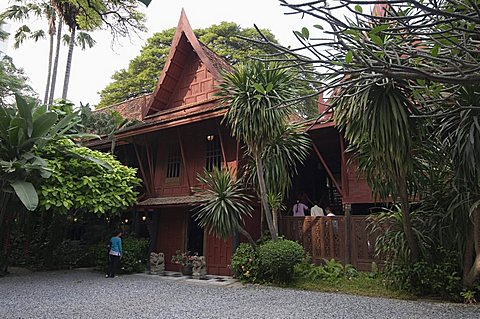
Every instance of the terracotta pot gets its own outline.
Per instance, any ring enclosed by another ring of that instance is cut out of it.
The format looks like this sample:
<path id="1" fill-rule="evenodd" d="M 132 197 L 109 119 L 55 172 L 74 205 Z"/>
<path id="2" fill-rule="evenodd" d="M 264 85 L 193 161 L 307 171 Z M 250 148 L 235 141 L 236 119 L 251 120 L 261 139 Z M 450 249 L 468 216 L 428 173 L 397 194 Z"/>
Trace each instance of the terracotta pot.
<path id="1" fill-rule="evenodd" d="M 191 276 L 192 274 L 193 267 L 191 266 L 183 266 L 183 264 L 180 268 L 180 272 L 181 270 L 182 275 Z"/>

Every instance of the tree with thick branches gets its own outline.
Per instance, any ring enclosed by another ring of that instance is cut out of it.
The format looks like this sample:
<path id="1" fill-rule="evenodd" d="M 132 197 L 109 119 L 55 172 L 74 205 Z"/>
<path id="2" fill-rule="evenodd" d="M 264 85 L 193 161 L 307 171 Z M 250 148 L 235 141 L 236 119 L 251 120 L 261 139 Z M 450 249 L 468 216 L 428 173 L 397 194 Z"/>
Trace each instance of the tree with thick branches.
<path id="1" fill-rule="evenodd" d="M 288 14 L 313 17 L 319 21 L 312 29 L 307 26 L 294 32 L 300 44 L 297 48 L 285 48 L 273 43 L 269 43 L 280 51 L 265 58 L 283 61 L 295 67 L 312 64 L 316 66 L 323 77 L 322 86 L 331 92 L 334 101 L 343 101 L 343 103 L 332 103 L 332 109 L 341 104 L 354 111 L 358 105 L 351 104 L 356 100 L 364 101 L 363 105 L 373 106 L 366 92 L 389 82 L 396 88 L 400 82 L 411 88 L 406 98 L 412 102 L 420 116 L 434 116 L 445 120 L 433 122 L 433 131 L 447 137 L 445 143 L 435 146 L 452 154 L 456 189 L 465 201 L 470 217 L 466 222 L 472 232 L 465 246 L 464 285 L 471 286 L 480 276 L 480 187 L 477 169 L 480 165 L 480 148 L 476 140 L 480 130 L 477 113 L 478 99 L 473 98 L 479 95 L 480 71 L 479 47 L 480 41 L 480 8 L 478 2 L 467 0 L 428 0 L 424 1 L 410 0 L 402 1 L 370 0 L 307 1 L 301 2 L 279 0 L 280 4 L 288 10 Z M 395 146 L 407 150 L 403 139 Z M 396 116 L 398 123 L 406 120 L 397 112 Z M 346 119 L 345 131 L 352 128 Z M 465 99 L 465 89 L 469 92 L 469 99 Z M 384 138 L 385 132 L 375 138 Z M 417 247 L 410 247 L 413 253 Z M 361 100 L 359 96 L 364 96 L 366 100 Z M 391 106 L 399 103 L 386 103 Z M 365 116 L 371 112 L 364 112 Z"/>

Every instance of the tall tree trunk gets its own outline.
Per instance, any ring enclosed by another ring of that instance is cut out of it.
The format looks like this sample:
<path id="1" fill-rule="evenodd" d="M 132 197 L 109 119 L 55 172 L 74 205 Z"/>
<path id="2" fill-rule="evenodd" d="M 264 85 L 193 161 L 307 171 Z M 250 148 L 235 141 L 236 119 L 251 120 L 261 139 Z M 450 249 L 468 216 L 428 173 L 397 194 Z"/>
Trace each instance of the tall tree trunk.
<path id="1" fill-rule="evenodd" d="M 66 100 L 68 91 L 69 81 L 71 70 L 71 66 L 72 62 L 73 52 L 75 44 L 75 37 L 76 29 L 75 27 L 71 29 L 71 33 L 70 37 L 68 55 L 66 64 L 66 68 L 64 82 L 62 97 L 62 99 Z"/>
<path id="2" fill-rule="evenodd" d="M 400 177 L 400 183 L 399 188 L 401 207 L 403 218 L 403 228 L 411 253 L 411 261 L 414 262 L 418 261 L 418 257 L 419 257 L 417 241 L 413 232 L 412 226 L 411 222 L 410 209 L 408 198 L 407 185 L 405 177 Z"/>
<path id="3" fill-rule="evenodd" d="M 61 38 L 62 20 L 59 18 L 58 26 L 57 31 L 57 41 L 55 57 L 52 73 L 51 82 L 51 86 L 49 94 L 48 105 L 52 105 L 53 103 L 54 96 L 55 90 L 56 79 L 58 68 L 58 64 L 59 56 L 60 52 Z"/>
<path id="4" fill-rule="evenodd" d="M 53 15 L 49 20 L 49 42 L 50 40 L 49 47 L 49 52 L 47 78 L 47 80 L 43 104 L 47 105 L 49 94 L 50 84 L 52 73 L 52 68 L 54 44 L 54 36 L 56 32 L 55 25 L 55 18 Z"/>
<path id="5" fill-rule="evenodd" d="M 473 245 L 475 252 L 475 258 L 472 265 L 471 265 L 470 269 L 466 275 L 464 273 L 464 282 L 465 286 L 472 288 L 474 284 L 477 279 L 480 278 L 480 208 L 476 208 L 472 213 L 473 233 Z"/>
<path id="6" fill-rule="evenodd" d="M 271 235 L 273 241 L 276 241 L 278 237 L 277 232 L 274 226 L 272 218 L 272 214 L 268 204 L 268 201 L 266 187 L 263 170 L 263 164 L 261 156 L 261 153 L 257 151 L 254 157 L 255 159 L 257 172 L 258 184 L 259 184 L 261 201 L 265 216 Z"/>

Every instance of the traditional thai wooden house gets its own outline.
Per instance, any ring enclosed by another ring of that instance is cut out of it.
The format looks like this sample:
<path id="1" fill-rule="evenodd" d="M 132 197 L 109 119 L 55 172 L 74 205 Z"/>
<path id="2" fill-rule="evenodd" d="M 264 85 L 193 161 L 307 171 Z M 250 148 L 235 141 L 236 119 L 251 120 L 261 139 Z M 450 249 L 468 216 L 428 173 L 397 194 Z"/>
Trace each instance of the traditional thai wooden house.
<path id="1" fill-rule="evenodd" d="M 112 106 L 108 109 L 118 111 L 124 116 L 141 120 L 140 124 L 124 129 L 115 135 L 117 156 L 126 164 L 138 167 L 144 188 L 137 204 L 132 210 L 146 215 L 152 243 L 151 249 L 165 253 L 166 270 L 176 270 L 177 266 L 170 263 L 170 257 L 178 250 L 189 250 L 206 256 L 208 273 L 221 275 L 230 274 L 229 265 L 232 252 L 232 240 L 223 241 L 203 231 L 192 218 L 192 209 L 202 198 L 195 195 L 194 189 L 201 186 L 197 181 L 197 174 L 215 167 L 226 166 L 234 169 L 239 166 L 240 152 L 239 144 L 230 136 L 228 128 L 221 124 L 221 120 L 226 110 L 220 106 L 218 98 L 214 94 L 223 69 L 229 71 L 230 65 L 197 40 L 183 11 L 182 12 L 167 59 L 154 93 Z M 355 214 L 365 213 L 372 200 L 368 186 L 355 175 L 356 169 L 347 164 L 348 154 L 345 154 L 345 143 L 327 114 L 325 121 L 310 124 L 309 133 L 313 141 L 313 148 L 310 156 L 294 181 L 291 198 L 296 194 L 304 193 L 313 200 L 321 200 L 334 208 L 339 216 L 346 210 L 348 217 L 322 218 L 281 217 L 281 230 L 287 237 L 301 241 L 317 262 L 322 258 L 335 258 L 349 262 L 344 245 L 349 239 L 350 231 L 345 232 L 345 222 L 350 227 L 350 210 Z M 253 217 L 247 221 L 246 227 L 254 238 L 259 238 L 261 231 L 260 213 L 258 209 Z M 363 218 L 359 227 L 353 222 L 353 232 L 359 232 L 356 238 L 369 248 Z M 100 149 L 110 147 L 110 140 L 91 141 L 90 146 Z M 326 106 L 322 98 L 319 102 L 319 112 Z M 362 256 L 368 261 L 372 259 L 367 250 Z"/>

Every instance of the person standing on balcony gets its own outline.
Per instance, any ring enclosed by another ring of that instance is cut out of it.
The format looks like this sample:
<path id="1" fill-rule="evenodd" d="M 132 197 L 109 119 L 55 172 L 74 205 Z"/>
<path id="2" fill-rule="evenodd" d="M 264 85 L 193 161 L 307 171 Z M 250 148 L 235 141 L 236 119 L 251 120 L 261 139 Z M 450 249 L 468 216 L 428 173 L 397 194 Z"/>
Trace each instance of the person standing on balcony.
<path id="1" fill-rule="evenodd" d="M 309 210 L 308 209 L 308 206 L 307 206 L 298 200 L 297 200 L 292 209 L 293 215 L 293 216 L 304 217 L 305 215 L 305 211 Z"/>
<path id="2" fill-rule="evenodd" d="M 312 216 L 316 217 L 325 216 L 323 209 L 316 204 L 310 209 L 311 215 Z"/>

